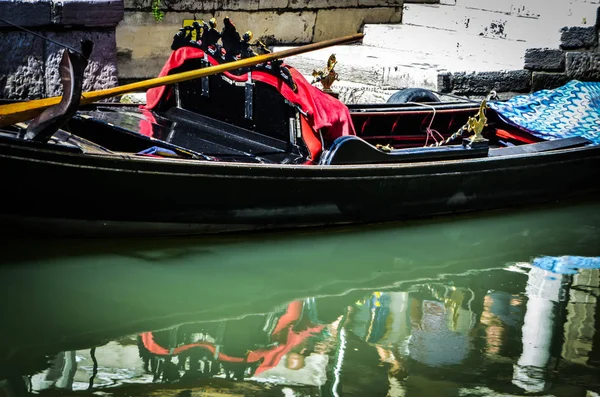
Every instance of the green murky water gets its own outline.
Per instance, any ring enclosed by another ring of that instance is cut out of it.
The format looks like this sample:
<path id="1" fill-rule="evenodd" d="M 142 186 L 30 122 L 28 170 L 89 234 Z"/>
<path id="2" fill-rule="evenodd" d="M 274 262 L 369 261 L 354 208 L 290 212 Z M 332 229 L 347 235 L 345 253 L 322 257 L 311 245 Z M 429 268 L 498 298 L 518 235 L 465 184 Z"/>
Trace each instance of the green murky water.
<path id="1" fill-rule="evenodd" d="M 514 395 L 590 396 L 600 394 L 600 269 L 600 201 L 590 201 L 411 223 L 343 229 L 261 234 L 243 237 L 99 241 L 5 241 L 2 248 L 0 326 L 0 396 L 48 395 L 141 396 L 462 396 Z"/>

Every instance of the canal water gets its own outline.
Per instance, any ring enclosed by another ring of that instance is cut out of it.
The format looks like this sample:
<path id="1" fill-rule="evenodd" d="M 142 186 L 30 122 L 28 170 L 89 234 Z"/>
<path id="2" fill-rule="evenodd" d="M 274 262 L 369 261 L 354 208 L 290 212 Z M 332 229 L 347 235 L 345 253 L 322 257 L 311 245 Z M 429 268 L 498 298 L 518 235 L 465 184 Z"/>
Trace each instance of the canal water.
<path id="1" fill-rule="evenodd" d="M 249 236 L 174 238 L 167 239 L 3 241 L 0 271 L 0 396 L 474 396 L 598 396 L 600 392 L 600 201 L 596 200 L 385 225 L 253 234 Z"/>

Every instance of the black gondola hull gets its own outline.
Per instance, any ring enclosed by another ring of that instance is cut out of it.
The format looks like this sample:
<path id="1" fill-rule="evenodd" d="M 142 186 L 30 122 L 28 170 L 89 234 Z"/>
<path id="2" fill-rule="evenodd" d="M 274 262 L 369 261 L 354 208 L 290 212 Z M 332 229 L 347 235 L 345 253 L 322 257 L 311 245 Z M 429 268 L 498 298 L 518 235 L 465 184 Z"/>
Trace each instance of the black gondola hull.
<path id="1" fill-rule="evenodd" d="M 600 146 L 591 146 L 540 153 L 402 164 L 324 166 L 224 163 L 188 160 L 153 159 L 131 156 L 86 155 L 3 143 L 0 147 L 0 166 L 4 170 L 3 183 L 5 188 L 0 200 L 4 232 L 34 234 L 38 232 L 80 235 L 95 234 L 113 235 L 124 234 L 143 235 L 182 234 L 322 225 L 336 223 L 356 223 L 393 221 L 456 212 L 500 208 L 536 202 L 550 201 L 598 190 L 597 180 L 600 175 Z"/>

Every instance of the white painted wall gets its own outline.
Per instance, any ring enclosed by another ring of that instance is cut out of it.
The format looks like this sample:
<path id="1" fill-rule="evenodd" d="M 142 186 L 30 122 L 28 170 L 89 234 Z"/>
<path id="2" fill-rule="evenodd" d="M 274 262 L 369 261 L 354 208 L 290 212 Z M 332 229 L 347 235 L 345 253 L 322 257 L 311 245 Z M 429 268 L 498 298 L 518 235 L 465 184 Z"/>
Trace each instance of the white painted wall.
<path id="1" fill-rule="evenodd" d="M 486 37 L 494 37 L 528 43 L 527 47 L 558 47 L 561 28 L 567 26 L 593 26 L 596 21 L 597 10 L 600 5 L 600 0 L 440 0 L 440 6 L 406 5 L 403 24 L 433 27 L 470 35 L 482 35 Z M 492 24 L 502 25 L 501 31 L 491 28 Z"/>

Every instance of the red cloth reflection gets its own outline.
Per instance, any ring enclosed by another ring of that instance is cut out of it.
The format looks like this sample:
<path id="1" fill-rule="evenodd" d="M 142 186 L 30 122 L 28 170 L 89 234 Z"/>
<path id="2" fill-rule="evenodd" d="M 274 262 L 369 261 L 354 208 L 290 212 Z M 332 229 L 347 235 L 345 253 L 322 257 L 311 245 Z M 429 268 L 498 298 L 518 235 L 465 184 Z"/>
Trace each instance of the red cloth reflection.
<path id="1" fill-rule="evenodd" d="M 255 372 L 256 375 L 275 367 L 280 361 L 282 357 L 308 338 L 323 330 L 325 326 L 321 325 L 314 326 L 298 332 L 293 329 L 294 325 L 300 318 L 302 311 L 302 301 L 295 301 L 289 304 L 285 314 L 281 316 L 272 334 L 271 340 L 279 343 L 275 346 L 251 351 L 244 357 L 234 357 L 220 352 L 218 356 L 219 361 L 238 363 L 254 363 L 262 361 Z M 187 350 L 194 348 L 203 348 L 208 350 L 214 355 L 217 346 L 208 342 L 200 342 L 179 346 L 171 350 L 161 346 L 155 342 L 152 331 L 141 334 L 142 342 L 147 350 L 156 355 L 166 356 L 171 355 L 177 355 Z"/>

